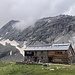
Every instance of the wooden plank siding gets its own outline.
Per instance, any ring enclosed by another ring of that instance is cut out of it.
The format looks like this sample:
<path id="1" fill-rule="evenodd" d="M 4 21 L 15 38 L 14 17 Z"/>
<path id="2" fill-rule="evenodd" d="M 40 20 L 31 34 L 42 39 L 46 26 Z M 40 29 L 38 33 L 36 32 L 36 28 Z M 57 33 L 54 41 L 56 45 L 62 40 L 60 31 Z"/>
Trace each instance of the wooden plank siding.
<path id="1" fill-rule="evenodd" d="M 59 63 L 57 62 L 62 63 L 68 63 L 69 60 L 68 57 L 67 51 L 65 50 L 61 51 L 63 50 L 58 51 L 60 50 L 51 50 L 53 51 L 48 51 L 48 58 L 53 58 L 49 61 L 56 63 Z"/>

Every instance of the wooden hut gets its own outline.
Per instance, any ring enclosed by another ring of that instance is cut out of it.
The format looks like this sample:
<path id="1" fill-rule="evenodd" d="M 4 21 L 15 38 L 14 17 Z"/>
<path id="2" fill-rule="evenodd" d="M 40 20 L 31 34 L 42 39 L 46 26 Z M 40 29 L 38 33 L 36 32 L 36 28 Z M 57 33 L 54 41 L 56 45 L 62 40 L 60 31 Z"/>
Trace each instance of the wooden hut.
<path id="1" fill-rule="evenodd" d="M 62 44 L 58 44 L 46 45 L 34 45 L 26 47 L 25 52 L 25 61 L 33 62 L 37 62 L 48 63 L 73 63 L 74 61 L 74 51 L 70 43 L 64 44 L 66 43 Z"/>

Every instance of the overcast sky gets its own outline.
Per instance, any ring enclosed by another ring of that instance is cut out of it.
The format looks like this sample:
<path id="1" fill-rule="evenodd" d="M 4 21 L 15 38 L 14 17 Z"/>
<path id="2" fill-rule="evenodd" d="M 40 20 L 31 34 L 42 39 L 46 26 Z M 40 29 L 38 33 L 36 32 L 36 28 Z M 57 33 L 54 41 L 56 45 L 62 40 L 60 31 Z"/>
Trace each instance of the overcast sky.
<path id="1" fill-rule="evenodd" d="M 21 28 L 22 27 L 29 26 L 31 24 L 32 24 L 37 20 L 44 17 L 50 16 L 54 16 L 62 14 L 66 14 L 75 15 L 75 0 L 0 0 L 0 27 L 7 23 L 9 21 L 13 19 L 14 20 L 20 20 L 22 24 Z"/>

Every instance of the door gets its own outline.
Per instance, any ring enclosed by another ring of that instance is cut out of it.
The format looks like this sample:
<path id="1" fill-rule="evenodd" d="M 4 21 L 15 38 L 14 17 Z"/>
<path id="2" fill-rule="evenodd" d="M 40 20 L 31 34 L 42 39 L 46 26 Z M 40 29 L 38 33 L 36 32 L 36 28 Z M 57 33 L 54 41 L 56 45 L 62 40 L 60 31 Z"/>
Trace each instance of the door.
<path id="1" fill-rule="evenodd" d="M 48 57 L 49 62 L 52 62 L 53 58 L 54 57 Z"/>

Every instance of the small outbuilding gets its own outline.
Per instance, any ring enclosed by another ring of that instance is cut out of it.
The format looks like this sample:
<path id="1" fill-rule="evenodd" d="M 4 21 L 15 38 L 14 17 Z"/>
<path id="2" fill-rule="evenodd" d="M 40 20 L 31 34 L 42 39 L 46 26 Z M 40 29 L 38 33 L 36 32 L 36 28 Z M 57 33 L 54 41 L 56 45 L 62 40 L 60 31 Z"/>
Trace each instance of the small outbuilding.
<path id="1" fill-rule="evenodd" d="M 25 51 L 24 49 L 25 53 L 25 62 L 36 62 L 41 63 L 39 62 L 46 63 L 61 63 L 70 64 L 74 62 L 74 51 L 70 43 L 65 43 L 67 44 L 63 43 L 65 44 L 59 44 L 45 45 L 34 45 L 26 47 Z"/>

